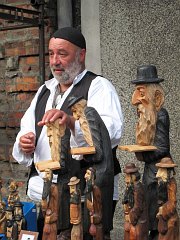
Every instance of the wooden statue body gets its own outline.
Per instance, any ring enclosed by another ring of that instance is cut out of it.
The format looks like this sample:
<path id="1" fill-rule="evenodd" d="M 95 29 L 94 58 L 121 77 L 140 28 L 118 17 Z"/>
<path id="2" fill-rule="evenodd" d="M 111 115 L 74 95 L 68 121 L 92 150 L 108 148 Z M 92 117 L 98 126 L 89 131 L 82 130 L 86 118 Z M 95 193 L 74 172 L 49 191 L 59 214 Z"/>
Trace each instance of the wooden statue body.
<path id="1" fill-rule="evenodd" d="M 8 200 L 8 206 L 12 206 L 12 208 L 15 202 L 19 202 L 20 200 L 19 194 L 17 188 L 18 190 L 18 186 L 16 182 L 14 181 L 12 181 L 9 186 L 9 190 L 10 194 L 9 194 L 8 198 L 7 202 Z"/>
<path id="2" fill-rule="evenodd" d="M 71 224 L 74 224 L 75 225 L 80 223 L 81 221 L 81 197 L 80 190 L 77 190 L 77 192 L 71 195 L 70 204 L 70 220 Z"/>
<path id="3" fill-rule="evenodd" d="M 58 188 L 57 184 L 52 183 L 51 188 L 48 205 L 46 212 L 44 224 L 43 235 L 42 240 L 47 240 L 51 239 L 52 240 L 56 240 L 57 238 L 57 227 L 58 213 L 59 209 L 58 194 Z"/>
<path id="4" fill-rule="evenodd" d="M 161 206 L 160 205 L 159 211 L 157 215 L 158 221 L 158 229 L 159 235 L 158 240 L 180 240 L 179 231 L 179 217 L 176 208 L 176 202 L 177 202 L 176 198 L 177 186 L 176 182 L 174 178 L 171 178 L 167 185 L 168 197 L 168 201 L 166 202 Z"/>
<path id="5" fill-rule="evenodd" d="M 96 240 L 103 240 L 103 234 L 102 217 L 102 204 L 101 193 L 100 188 L 95 185 L 93 185 L 93 189 L 91 193 L 88 194 L 86 201 L 87 207 L 89 211 L 90 219 L 90 227 L 89 231 L 91 235 L 95 237 Z"/>
<path id="6" fill-rule="evenodd" d="M 6 215 L 5 208 L 5 204 L 6 203 L 2 202 L 0 204 L 0 234 L 6 233 L 5 232 L 5 227 Z"/>
<path id="7" fill-rule="evenodd" d="M 81 219 L 82 221 L 81 213 L 82 215 L 81 206 L 81 198 L 80 183 L 80 179 L 79 179 L 75 176 L 71 178 L 69 183 L 68 184 L 70 188 L 70 223 L 73 224 L 71 232 L 71 240 L 83 240 L 83 233 L 82 224 Z"/>
<path id="8" fill-rule="evenodd" d="M 148 223 L 147 206 L 145 200 L 145 196 L 144 189 L 141 183 L 139 182 L 135 184 L 134 185 L 134 203 L 133 207 L 130 207 L 129 203 L 124 204 L 125 223 L 124 224 L 124 240 L 148 240 Z"/>

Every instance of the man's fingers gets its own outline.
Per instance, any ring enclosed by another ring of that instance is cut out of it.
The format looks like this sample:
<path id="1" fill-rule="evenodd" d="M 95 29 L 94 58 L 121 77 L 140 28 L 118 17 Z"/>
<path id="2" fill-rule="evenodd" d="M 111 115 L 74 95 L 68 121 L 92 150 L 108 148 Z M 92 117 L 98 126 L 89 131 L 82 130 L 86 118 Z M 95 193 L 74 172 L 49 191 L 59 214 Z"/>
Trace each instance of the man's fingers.
<path id="1" fill-rule="evenodd" d="M 49 123 L 51 123 L 58 119 L 62 119 L 65 113 L 62 111 L 55 109 L 51 110 L 50 110 L 45 113 L 41 121 L 39 122 L 38 123 L 39 126 L 41 126 L 45 125 Z"/>

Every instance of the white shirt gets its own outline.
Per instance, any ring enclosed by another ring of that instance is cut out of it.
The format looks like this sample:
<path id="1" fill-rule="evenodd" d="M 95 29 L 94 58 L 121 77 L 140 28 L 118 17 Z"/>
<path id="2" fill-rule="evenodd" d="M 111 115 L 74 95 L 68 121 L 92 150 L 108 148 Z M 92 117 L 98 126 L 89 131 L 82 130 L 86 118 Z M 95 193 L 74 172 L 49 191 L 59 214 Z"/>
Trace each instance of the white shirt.
<path id="1" fill-rule="evenodd" d="M 122 132 L 123 122 L 123 117 L 120 103 L 118 95 L 113 85 L 106 79 L 98 75 L 92 82 L 89 89 L 88 94 L 87 105 L 95 108 L 103 120 L 108 130 L 110 136 L 112 148 L 119 144 Z M 19 164 L 23 164 L 27 167 L 31 165 L 33 160 L 32 155 L 28 154 L 24 154 L 19 147 L 19 138 L 23 135 L 29 132 L 33 132 L 35 135 L 35 112 L 36 102 L 38 97 L 44 85 L 42 85 L 38 90 L 35 96 L 26 112 L 21 120 L 20 131 L 16 137 L 16 141 L 14 145 L 12 154 L 14 158 Z M 51 159 L 51 155 L 49 143 L 49 140 L 46 133 L 47 127 L 43 125 L 42 131 L 39 137 L 36 148 L 34 154 L 34 163 Z M 31 199 L 35 201 L 41 200 L 41 196 L 43 187 L 43 183 L 42 178 L 45 174 L 39 171 L 39 177 L 42 179 L 38 181 L 38 177 L 30 179 L 28 187 L 28 194 Z M 45 111 L 52 109 L 53 100 L 56 88 L 59 82 L 54 78 L 45 82 L 46 87 L 50 90 L 50 95 L 47 101 Z M 75 126 L 75 135 L 71 137 L 71 145 L 79 146 L 83 146 L 85 143 L 78 121 L 76 121 Z M 60 108 L 73 87 L 76 84 L 80 81 L 85 74 L 86 74 L 87 70 L 85 70 L 75 78 L 72 84 L 63 95 L 61 100 L 56 108 Z M 56 181 L 55 177 L 53 181 Z"/>

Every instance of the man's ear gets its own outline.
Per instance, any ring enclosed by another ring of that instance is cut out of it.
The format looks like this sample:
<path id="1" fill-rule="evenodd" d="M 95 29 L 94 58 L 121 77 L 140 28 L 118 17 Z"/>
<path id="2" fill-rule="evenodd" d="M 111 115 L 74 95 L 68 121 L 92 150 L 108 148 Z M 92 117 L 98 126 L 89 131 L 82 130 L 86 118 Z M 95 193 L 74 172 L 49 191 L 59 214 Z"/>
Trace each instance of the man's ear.
<path id="1" fill-rule="evenodd" d="M 162 93 L 158 90 L 156 90 L 155 95 L 155 102 L 156 110 L 159 111 L 160 110 L 162 105 L 163 105 L 164 101 L 164 97 Z"/>

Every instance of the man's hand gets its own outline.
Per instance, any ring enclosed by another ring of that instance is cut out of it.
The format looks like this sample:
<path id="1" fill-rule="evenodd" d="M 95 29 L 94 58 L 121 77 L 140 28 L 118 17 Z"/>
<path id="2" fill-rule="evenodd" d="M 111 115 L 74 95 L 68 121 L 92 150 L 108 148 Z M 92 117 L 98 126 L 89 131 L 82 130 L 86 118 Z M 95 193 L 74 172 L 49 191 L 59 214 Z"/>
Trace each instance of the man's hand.
<path id="1" fill-rule="evenodd" d="M 36 138 L 34 133 L 32 132 L 30 132 L 20 137 L 19 144 L 20 147 L 23 152 L 27 154 L 32 154 L 34 152 L 35 148 L 35 138 Z"/>
<path id="2" fill-rule="evenodd" d="M 44 115 L 41 121 L 39 122 L 38 123 L 39 126 L 43 126 L 49 123 L 51 123 L 57 120 L 58 118 L 59 120 L 59 124 L 66 124 L 66 126 L 70 128 L 72 130 L 74 130 L 74 126 L 75 120 L 74 118 L 68 115 L 63 111 L 56 109 L 50 109 L 52 110 L 48 110 Z"/>

